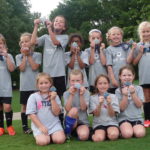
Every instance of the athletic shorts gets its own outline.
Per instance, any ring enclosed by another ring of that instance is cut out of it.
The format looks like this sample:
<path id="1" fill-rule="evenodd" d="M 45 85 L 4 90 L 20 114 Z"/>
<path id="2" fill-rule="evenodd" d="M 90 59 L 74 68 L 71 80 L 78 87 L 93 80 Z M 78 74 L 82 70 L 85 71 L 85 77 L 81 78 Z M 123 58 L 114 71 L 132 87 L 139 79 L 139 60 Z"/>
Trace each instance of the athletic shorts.
<path id="1" fill-rule="evenodd" d="M 0 104 L 11 104 L 12 100 L 12 97 L 0 97 Z"/>
<path id="2" fill-rule="evenodd" d="M 93 129 L 94 134 L 96 130 L 104 130 L 106 132 L 109 127 L 114 127 L 118 128 L 118 126 L 114 125 L 102 126 L 104 125 L 100 125 L 96 127 Z"/>
<path id="3" fill-rule="evenodd" d="M 124 120 L 120 122 L 119 125 L 119 126 L 123 123 L 127 122 L 131 124 L 132 126 L 132 127 L 136 125 L 143 125 L 143 124 L 140 120 L 134 121 Z"/>

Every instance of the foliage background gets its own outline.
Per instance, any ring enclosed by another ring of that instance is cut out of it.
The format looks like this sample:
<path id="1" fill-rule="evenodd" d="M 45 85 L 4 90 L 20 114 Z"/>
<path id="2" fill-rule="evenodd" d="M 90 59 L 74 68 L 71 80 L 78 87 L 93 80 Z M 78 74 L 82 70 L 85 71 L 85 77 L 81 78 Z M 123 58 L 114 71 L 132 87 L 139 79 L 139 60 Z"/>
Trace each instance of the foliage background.
<path id="1" fill-rule="evenodd" d="M 103 39 L 106 44 L 105 35 L 108 29 L 113 26 L 118 26 L 122 28 L 124 32 L 124 40 L 129 40 L 127 39 L 133 38 L 134 41 L 138 41 L 137 31 L 137 27 L 139 23 L 146 20 L 150 21 L 150 0 L 63 0 L 63 2 L 59 3 L 58 7 L 51 12 L 49 16 L 51 20 L 57 15 L 64 15 L 67 20 L 69 28 L 67 32 L 69 34 L 74 32 L 78 32 L 84 37 L 85 43 L 83 49 L 89 45 L 88 40 L 88 32 L 93 28 L 97 28 L 101 30 L 103 34 Z M 38 18 L 42 15 L 38 12 L 33 14 L 30 11 L 30 0 L 0 0 L 0 31 L 5 37 L 7 41 L 7 45 L 10 53 L 15 57 L 16 54 L 19 53 L 19 38 L 22 32 L 32 32 L 33 28 L 33 19 Z M 19 78 L 19 72 L 17 69 L 12 75 L 12 80 L 17 82 L 17 87 L 19 86 L 18 82 Z M 47 32 L 43 27 L 39 31 L 39 36 Z M 51 1 L 47 4 L 50 5 Z"/>

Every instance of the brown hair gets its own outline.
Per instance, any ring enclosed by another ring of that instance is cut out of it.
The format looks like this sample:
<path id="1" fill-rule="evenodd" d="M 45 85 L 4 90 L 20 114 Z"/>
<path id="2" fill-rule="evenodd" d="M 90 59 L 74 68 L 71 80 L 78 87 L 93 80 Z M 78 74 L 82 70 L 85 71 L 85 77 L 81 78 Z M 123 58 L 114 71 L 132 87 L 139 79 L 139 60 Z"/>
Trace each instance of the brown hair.
<path id="1" fill-rule="evenodd" d="M 5 46 L 6 49 L 7 47 L 6 40 L 4 36 L 0 33 L 0 38 L 3 42 Z"/>
<path id="2" fill-rule="evenodd" d="M 110 81 L 108 76 L 103 74 L 100 74 L 100 75 L 96 77 L 95 82 L 94 84 L 95 88 L 94 94 L 98 93 L 97 84 L 98 80 L 101 78 L 105 78 L 108 82 L 110 85 Z"/>

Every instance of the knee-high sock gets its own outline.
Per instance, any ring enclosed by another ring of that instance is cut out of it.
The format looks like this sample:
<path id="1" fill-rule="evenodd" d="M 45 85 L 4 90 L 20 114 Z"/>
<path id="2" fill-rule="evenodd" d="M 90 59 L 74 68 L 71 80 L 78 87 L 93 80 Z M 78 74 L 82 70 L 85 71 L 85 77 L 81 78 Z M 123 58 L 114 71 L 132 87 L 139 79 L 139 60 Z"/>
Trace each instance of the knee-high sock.
<path id="1" fill-rule="evenodd" d="M 12 121 L 13 113 L 12 111 L 8 112 L 5 112 L 6 121 L 7 127 L 11 126 L 12 125 Z"/>
<path id="2" fill-rule="evenodd" d="M 0 128 L 4 128 L 4 119 L 3 110 L 1 110 L 0 113 Z"/>
<path id="3" fill-rule="evenodd" d="M 28 127 L 28 120 L 26 119 L 28 119 L 26 114 L 23 112 L 21 113 L 22 125 L 23 129 Z"/>
<path id="4" fill-rule="evenodd" d="M 70 135 L 72 131 L 74 125 L 76 121 L 76 119 L 68 116 L 66 116 L 65 119 L 65 133 L 68 135 Z"/>

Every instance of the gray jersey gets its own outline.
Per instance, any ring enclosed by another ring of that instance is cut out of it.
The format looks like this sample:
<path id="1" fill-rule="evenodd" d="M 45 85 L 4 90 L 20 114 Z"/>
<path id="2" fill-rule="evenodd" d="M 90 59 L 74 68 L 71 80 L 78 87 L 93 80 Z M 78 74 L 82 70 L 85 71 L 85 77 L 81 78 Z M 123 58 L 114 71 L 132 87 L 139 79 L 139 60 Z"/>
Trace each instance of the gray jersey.
<path id="1" fill-rule="evenodd" d="M 107 103 L 105 99 L 103 105 L 102 103 L 101 111 L 99 116 L 94 116 L 93 123 L 92 128 L 93 126 L 93 129 L 98 126 L 100 125 L 105 126 L 113 125 L 118 126 L 117 116 L 111 117 L 108 113 Z M 92 95 L 90 99 L 89 111 L 92 112 L 94 111 L 99 104 L 99 97 L 97 93 L 96 95 Z M 110 94 L 111 100 L 112 98 L 111 104 L 113 108 L 113 110 L 117 113 L 121 112 L 120 111 L 118 99 L 114 94 Z"/>
<path id="2" fill-rule="evenodd" d="M 74 96 L 73 103 L 72 102 L 72 107 L 74 107 L 78 108 L 78 116 L 79 116 L 78 121 L 79 125 L 81 123 L 88 125 L 89 125 L 88 117 L 87 110 L 83 111 L 80 109 L 80 105 L 79 92 L 76 92 Z M 89 91 L 86 90 L 84 94 L 84 98 L 86 102 L 87 107 L 88 109 L 89 103 L 90 95 Z M 63 99 L 64 97 L 64 104 L 65 106 L 70 95 L 69 91 L 65 91 L 67 92 L 64 92 Z"/>
<path id="3" fill-rule="evenodd" d="M 12 97 L 12 86 L 11 75 L 8 69 L 6 61 L 6 57 L 3 56 L 3 59 L 5 60 L 1 61 L 0 59 L 0 97 Z M 15 65 L 14 59 L 13 58 L 11 54 L 8 54 L 8 57 L 10 57 L 12 63 Z"/>
<path id="4" fill-rule="evenodd" d="M 118 116 L 118 121 L 120 122 L 124 120 L 135 121 L 139 120 L 143 122 L 142 112 L 142 108 L 140 108 L 136 107 L 136 106 L 129 92 L 128 95 L 128 104 L 127 108 L 123 111 L 122 110 Z M 135 85 L 135 88 L 137 96 L 139 97 L 142 102 L 144 102 L 144 98 L 143 91 L 142 87 L 138 86 Z M 118 88 L 115 93 L 118 98 L 119 102 L 121 102 L 122 98 L 122 94 L 120 90 L 120 88 Z"/>
<path id="5" fill-rule="evenodd" d="M 27 60 L 27 56 L 26 59 L 26 66 L 25 71 L 20 71 L 20 91 L 33 91 L 37 90 L 36 85 L 36 77 L 39 72 L 39 68 L 38 70 L 32 70 L 32 69 L 28 61 Z M 33 53 L 32 57 L 36 64 L 41 64 L 41 61 L 42 57 L 41 53 L 37 52 L 33 52 Z M 22 54 L 18 54 L 17 56 L 16 54 L 16 62 L 18 68 L 21 65 L 22 61 Z"/>
<path id="6" fill-rule="evenodd" d="M 150 51 L 147 52 L 145 51 L 142 56 L 140 60 L 139 61 L 138 65 L 139 77 L 139 84 L 141 85 L 146 84 L 150 84 L 150 71 L 148 71 L 150 68 L 150 62 L 149 64 L 150 60 Z M 137 57 L 138 54 L 140 49 L 140 45 L 142 45 L 141 41 L 140 43 L 137 44 L 137 48 L 135 50 L 134 54 L 134 58 Z"/>
<path id="7" fill-rule="evenodd" d="M 65 48 L 68 42 L 68 35 L 56 35 L 56 39 L 62 44 L 59 46 L 54 45 L 49 35 L 44 35 L 39 38 L 38 39 L 38 46 L 42 46 L 44 47 L 43 62 L 43 72 L 45 72 L 51 75 L 51 77 L 56 77 L 65 76 L 65 61 L 64 56 Z"/>
<path id="8" fill-rule="evenodd" d="M 127 56 L 130 50 L 130 47 L 128 50 L 124 50 L 121 46 L 116 47 L 110 46 L 106 49 L 106 56 L 107 62 L 107 66 L 112 66 L 113 72 L 116 80 L 119 81 L 119 76 L 118 76 L 120 68 L 121 68 L 126 65 L 127 65 Z"/>
<path id="9" fill-rule="evenodd" d="M 52 103 L 48 100 L 44 98 L 44 96 L 41 96 L 39 92 L 37 92 L 35 93 L 30 95 L 30 96 L 27 103 L 26 114 L 28 115 L 32 114 L 36 114 L 40 122 L 48 129 L 48 133 L 49 135 L 59 130 L 62 130 L 62 128 L 60 124 L 61 124 L 58 116 L 54 115 L 52 111 L 51 104 Z M 39 132 L 39 130 L 36 125 L 32 122 L 31 125 L 32 131 L 33 129 L 34 136 L 36 136 Z M 61 102 L 58 96 L 57 95 L 56 100 L 57 104 L 61 107 Z M 46 95 L 45 95 L 46 98 L 48 96 Z M 56 128 L 57 127 L 59 128 Z"/>
<path id="10" fill-rule="evenodd" d="M 84 67 L 84 69 L 80 69 L 79 63 L 78 62 L 77 57 L 75 58 L 74 69 L 78 69 L 82 71 L 84 78 L 84 86 L 86 87 L 90 86 L 88 84 L 87 75 L 85 69 Z M 80 53 L 80 57 L 84 64 L 88 65 L 89 64 L 88 61 L 88 57 L 86 52 L 82 51 Z M 66 52 L 65 55 L 65 60 L 67 66 L 70 62 L 71 58 L 71 52 Z M 69 87 L 69 75 L 72 69 L 68 67 L 68 76 L 67 83 L 67 87 Z"/>
<path id="11" fill-rule="evenodd" d="M 96 51 L 95 54 L 95 60 L 94 64 L 90 65 L 89 66 L 89 82 L 90 86 L 94 86 L 94 83 L 97 76 L 101 74 L 105 74 L 106 75 L 107 74 L 106 70 L 106 66 L 103 66 L 100 59 L 99 53 Z M 88 60 L 90 57 L 90 53 L 91 49 L 89 48 L 85 49 L 85 51 L 86 51 L 88 55 Z M 105 51 L 104 52 L 105 54 Z"/>

